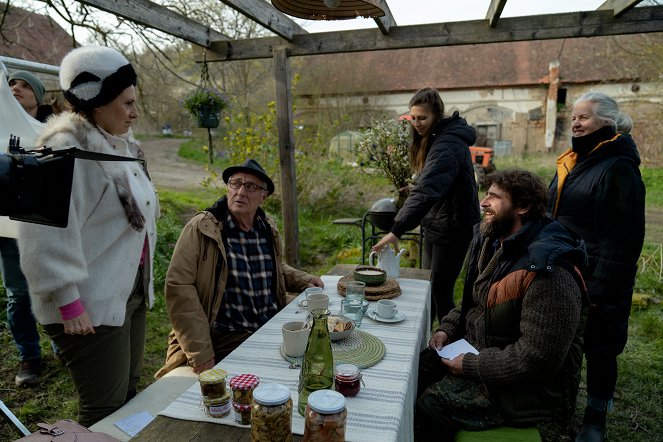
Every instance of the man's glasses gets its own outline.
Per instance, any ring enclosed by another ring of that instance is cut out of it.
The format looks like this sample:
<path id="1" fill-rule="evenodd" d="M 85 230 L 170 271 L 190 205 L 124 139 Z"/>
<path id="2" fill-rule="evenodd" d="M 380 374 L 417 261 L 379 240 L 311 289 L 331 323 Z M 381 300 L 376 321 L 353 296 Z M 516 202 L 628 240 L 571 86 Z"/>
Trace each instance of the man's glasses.
<path id="1" fill-rule="evenodd" d="M 228 186 L 234 190 L 239 190 L 243 185 L 247 192 L 252 193 L 256 192 L 258 189 L 266 191 L 267 189 L 258 185 L 258 184 L 251 182 L 243 182 L 240 180 L 232 180 L 228 182 Z"/>

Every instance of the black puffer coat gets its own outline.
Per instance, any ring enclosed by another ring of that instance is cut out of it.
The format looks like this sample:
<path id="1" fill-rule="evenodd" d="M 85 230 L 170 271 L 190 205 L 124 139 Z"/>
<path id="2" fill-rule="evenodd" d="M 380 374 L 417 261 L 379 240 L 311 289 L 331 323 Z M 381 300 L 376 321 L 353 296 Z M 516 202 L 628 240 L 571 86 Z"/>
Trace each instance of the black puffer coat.
<path id="1" fill-rule="evenodd" d="M 478 195 L 469 148 L 476 141 L 476 132 L 456 111 L 452 116 L 443 120 L 434 128 L 424 166 L 416 185 L 412 190 L 405 203 L 396 216 L 391 232 L 398 237 L 420 224 L 427 239 L 435 243 L 446 243 L 458 238 L 471 236 L 473 225 L 480 220 Z"/>
<path id="2" fill-rule="evenodd" d="M 628 337 L 628 323 L 639 256 L 643 245 L 645 228 L 645 187 L 639 171 L 640 158 L 634 141 L 629 134 L 617 134 L 608 127 L 574 140 L 574 151 L 568 151 L 558 159 L 558 172 L 550 186 L 549 210 L 560 223 L 581 236 L 586 242 L 590 264 L 583 271 L 591 304 L 585 336 L 585 352 L 602 357 L 615 357 L 623 351 Z M 592 149 L 588 154 L 573 155 L 577 152 L 584 152 L 577 147 Z"/>
<path id="3" fill-rule="evenodd" d="M 645 228 L 645 188 L 639 170 L 640 158 L 635 144 L 630 135 L 610 133 L 592 152 L 578 160 L 569 173 L 566 167 L 562 167 L 564 156 L 569 156 L 569 151 L 558 159 L 558 171 L 550 186 L 549 212 L 564 226 L 581 236 L 586 241 L 589 258 L 589 267 L 583 270 L 583 275 L 587 281 L 597 280 L 628 287 L 633 285 L 635 279 L 638 259 L 643 245 Z M 565 179 L 560 195 L 558 195 L 558 180 Z"/>

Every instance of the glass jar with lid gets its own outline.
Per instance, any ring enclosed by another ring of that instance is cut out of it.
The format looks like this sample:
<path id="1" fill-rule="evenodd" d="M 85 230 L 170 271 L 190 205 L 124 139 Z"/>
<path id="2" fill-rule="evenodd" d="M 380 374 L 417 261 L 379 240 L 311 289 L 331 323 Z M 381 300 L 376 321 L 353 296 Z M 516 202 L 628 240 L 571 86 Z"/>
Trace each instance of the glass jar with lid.
<path id="1" fill-rule="evenodd" d="M 329 390 L 318 390 L 311 393 L 308 398 L 305 415 L 305 425 L 303 441 L 308 442 L 341 442 L 345 441 L 345 430 L 347 414 L 345 397 L 337 391 Z"/>
<path id="2" fill-rule="evenodd" d="M 202 372 L 198 376 L 201 389 L 201 393 L 204 399 L 208 400 L 223 397 L 226 392 L 226 385 L 227 371 L 220 369 L 214 368 Z"/>
<path id="3" fill-rule="evenodd" d="M 217 418 L 221 418 L 226 416 L 230 413 L 231 409 L 231 395 L 230 391 L 226 391 L 224 395 L 220 397 L 212 398 L 204 398 L 203 402 L 205 409 L 205 413 L 211 417 Z"/>
<path id="4" fill-rule="evenodd" d="M 359 393 L 362 381 L 360 370 L 356 365 L 350 364 L 339 364 L 335 370 L 335 383 L 334 381 L 335 390 L 346 397 L 354 397 Z"/>
<path id="5" fill-rule="evenodd" d="M 250 374 L 240 374 L 232 377 L 229 383 L 233 393 L 233 401 L 235 404 L 250 405 L 252 402 L 252 398 L 253 392 L 259 383 L 259 379 L 257 376 Z"/>
<path id="6" fill-rule="evenodd" d="M 237 403 L 233 403 L 233 406 L 235 414 L 235 422 L 242 425 L 251 425 L 251 414 L 252 406 L 250 405 L 241 404 Z"/>
<path id="7" fill-rule="evenodd" d="M 258 386 L 253 392 L 253 398 L 254 402 L 251 412 L 251 438 L 252 442 L 292 442 L 292 409 L 293 405 L 290 390 L 283 385 L 274 383 L 266 383 Z"/>

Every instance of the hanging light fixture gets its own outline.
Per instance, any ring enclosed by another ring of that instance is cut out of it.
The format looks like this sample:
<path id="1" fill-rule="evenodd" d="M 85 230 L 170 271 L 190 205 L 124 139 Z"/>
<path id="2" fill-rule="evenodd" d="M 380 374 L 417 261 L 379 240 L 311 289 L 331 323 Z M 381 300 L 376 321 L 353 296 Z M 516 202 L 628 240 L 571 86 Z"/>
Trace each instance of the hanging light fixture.
<path id="1" fill-rule="evenodd" d="M 284 13 L 299 18 L 311 20 L 336 20 L 353 19 L 359 17 L 380 17 L 386 15 L 380 6 L 380 0 L 271 0 L 274 7 Z"/>

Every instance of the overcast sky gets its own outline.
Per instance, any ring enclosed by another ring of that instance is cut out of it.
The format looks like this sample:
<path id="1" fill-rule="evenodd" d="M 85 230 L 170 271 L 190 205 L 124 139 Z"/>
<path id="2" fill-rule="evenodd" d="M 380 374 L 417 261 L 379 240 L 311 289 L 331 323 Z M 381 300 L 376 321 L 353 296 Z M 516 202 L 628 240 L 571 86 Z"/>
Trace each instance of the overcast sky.
<path id="1" fill-rule="evenodd" d="M 390 9 L 398 25 L 407 25 L 467 20 L 484 19 L 491 0 L 387 0 Z M 605 0 L 508 0 L 501 16 L 507 17 L 554 13 L 569 12 L 583 10 L 596 10 Z M 374 20 L 361 18 L 352 20 L 324 21 L 297 20 L 308 32 L 319 32 L 376 27 Z"/>

